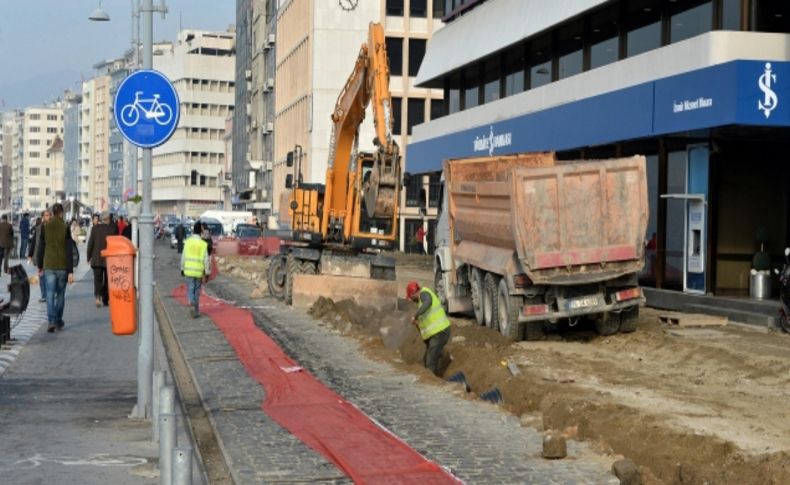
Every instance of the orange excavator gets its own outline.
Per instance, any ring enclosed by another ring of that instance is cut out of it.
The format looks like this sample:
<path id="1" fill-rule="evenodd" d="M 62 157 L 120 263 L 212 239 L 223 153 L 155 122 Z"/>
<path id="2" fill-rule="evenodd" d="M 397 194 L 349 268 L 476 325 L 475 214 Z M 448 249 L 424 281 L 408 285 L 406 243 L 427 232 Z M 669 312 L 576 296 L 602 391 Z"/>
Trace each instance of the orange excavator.
<path id="1" fill-rule="evenodd" d="M 293 281 L 297 274 L 355 277 L 377 280 L 395 280 L 395 259 L 381 254 L 381 250 L 394 249 L 397 243 L 398 227 L 398 197 L 400 190 L 401 165 L 399 149 L 392 132 L 393 121 L 391 96 L 389 88 L 389 68 L 384 31 L 380 24 L 370 23 L 368 41 L 362 45 L 353 70 L 339 96 L 331 118 L 333 122 L 325 184 L 304 183 L 301 175 L 302 149 L 298 146 L 287 155 L 286 166 L 292 170 L 285 178 L 286 192 L 281 200 L 281 211 L 288 210 L 287 227 L 282 253 L 272 261 L 267 280 L 272 294 L 292 304 L 294 288 Z M 359 132 L 368 105 L 372 106 L 376 136 L 374 140 L 375 151 L 371 153 L 357 151 Z"/>

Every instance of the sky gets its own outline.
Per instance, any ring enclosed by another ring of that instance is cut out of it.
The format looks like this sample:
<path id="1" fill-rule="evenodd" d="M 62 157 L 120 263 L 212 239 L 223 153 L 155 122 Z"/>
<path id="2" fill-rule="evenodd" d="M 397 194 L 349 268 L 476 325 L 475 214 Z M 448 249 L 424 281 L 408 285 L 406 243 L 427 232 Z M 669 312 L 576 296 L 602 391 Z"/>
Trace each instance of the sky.
<path id="1" fill-rule="evenodd" d="M 82 78 L 88 79 L 94 76 L 93 66 L 103 60 L 118 58 L 131 46 L 132 0 L 101 0 L 102 6 L 112 19 L 108 22 L 88 21 L 88 17 L 99 4 L 99 0 L 0 0 L 0 111 L 47 103 L 63 95 L 65 89 L 79 90 Z M 175 40 L 179 27 L 223 31 L 235 22 L 235 0 L 166 0 L 169 12 L 163 21 L 160 14 L 153 14 L 154 41 Z M 162 0 L 154 0 L 156 6 Z"/>

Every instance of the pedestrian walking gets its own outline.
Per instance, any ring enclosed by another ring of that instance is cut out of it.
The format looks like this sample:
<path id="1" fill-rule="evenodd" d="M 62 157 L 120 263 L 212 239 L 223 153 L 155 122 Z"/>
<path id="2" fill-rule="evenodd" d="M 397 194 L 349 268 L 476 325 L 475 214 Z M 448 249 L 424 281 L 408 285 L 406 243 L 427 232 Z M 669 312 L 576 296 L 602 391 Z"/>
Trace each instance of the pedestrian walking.
<path id="1" fill-rule="evenodd" d="M 37 221 L 29 249 L 28 250 L 28 259 L 30 263 L 36 265 L 39 258 L 39 252 L 42 245 L 41 240 L 43 237 L 43 227 L 51 218 L 51 211 L 47 209 L 42 212 L 41 217 L 37 219 Z M 40 303 L 46 302 L 46 286 L 44 277 L 39 276 L 40 295 L 39 302 Z"/>
<path id="2" fill-rule="evenodd" d="M 71 237 L 74 242 L 77 243 L 79 242 L 81 233 L 81 227 L 79 223 L 76 218 L 72 218 L 70 229 L 71 233 Z"/>
<path id="3" fill-rule="evenodd" d="M 97 307 L 107 306 L 109 301 L 106 265 L 106 259 L 100 254 L 107 246 L 107 237 L 113 235 L 112 228 L 109 223 L 110 219 L 109 212 L 103 212 L 100 217 L 100 222 L 91 232 L 86 251 L 87 261 L 90 265 L 92 269 L 94 277 L 94 291 L 95 303 Z"/>
<path id="4" fill-rule="evenodd" d="M 423 226 L 421 224 L 415 233 L 414 240 L 414 249 L 417 254 L 425 254 L 424 241 L 425 236 L 426 232 Z"/>
<path id="5" fill-rule="evenodd" d="M 186 232 L 184 225 L 185 224 L 179 223 L 175 229 L 175 235 L 177 243 L 177 250 L 178 254 L 182 254 L 183 249 L 184 245 L 184 240 Z"/>
<path id="6" fill-rule="evenodd" d="M 20 240 L 19 253 L 19 259 L 25 258 L 27 251 L 28 242 L 30 237 L 30 213 L 25 212 L 22 217 L 19 224 L 19 236 Z"/>
<path id="7" fill-rule="evenodd" d="M 37 263 L 39 271 L 39 277 L 45 277 L 48 323 L 48 332 L 64 329 L 63 313 L 65 302 L 65 292 L 67 284 L 73 283 L 73 254 L 74 244 L 68 227 L 63 218 L 63 206 L 59 203 L 52 205 L 52 219 L 41 227 L 43 236 L 40 240 L 41 246 L 37 252 L 39 256 Z"/>
<path id="8" fill-rule="evenodd" d="M 0 257 L 2 264 L 2 269 L 3 273 L 8 273 L 8 264 L 14 244 L 13 240 L 14 236 L 13 226 L 8 222 L 8 215 L 3 215 L 0 218 Z"/>
<path id="9" fill-rule="evenodd" d="M 201 238 L 202 226 L 199 221 L 194 224 L 193 234 L 186 241 L 181 258 L 180 266 L 182 275 L 187 279 L 187 296 L 190 307 L 191 316 L 196 319 L 199 315 L 199 300 L 201 287 L 202 283 L 207 281 L 210 273 L 210 263 L 208 245 L 205 240 Z"/>
<path id="10" fill-rule="evenodd" d="M 416 325 L 426 346 L 426 351 L 424 357 L 424 366 L 435 375 L 439 375 L 439 362 L 442 352 L 450 337 L 450 321 L 445 312 L 441 301 L 432 289 L 425 287 L 421 288 L 417 282 L 411 281 L 407 286 L 407 298 L 419 305 L 418 309 L 411 322 Z"/>

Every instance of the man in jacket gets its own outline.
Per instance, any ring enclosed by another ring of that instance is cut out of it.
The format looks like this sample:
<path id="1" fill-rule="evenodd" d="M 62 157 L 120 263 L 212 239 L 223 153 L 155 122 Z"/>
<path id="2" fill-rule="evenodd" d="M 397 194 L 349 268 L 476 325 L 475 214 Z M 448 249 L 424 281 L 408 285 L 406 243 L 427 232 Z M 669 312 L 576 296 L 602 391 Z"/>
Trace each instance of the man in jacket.
<path id="1" fill-rule="evenodd" d="M 90 264 L 94 275 L 94 294 L 96 306 L 108 305 L 109 298 L 106 265 L 106 259 L 100 254 L 107 246 L 107 237 L 113 235 L 112 228 L 109 223 L 110 219 L 109 212 L 103 212 L 100 218 L 100 222 L 91 232 L 88 242 L 86 254 L 88 263 Z"/>
<path id="2" fill-rule="evenodd" d="M 52 219 L 44 225 L 42 230 L 43 236 L 40 240 L 41 246 L 37 251 L 39 255 L 37 263 L 39 271 L 39 277 L 45 277 L 48 323 L 48 332 L 64 329 L 63 313 L 65 301 L 65 292 L 67 284 L 73 283 L 73 243 L 69 228 L 63 219 L 63 206 L 59 203 L 52 205 Z"/>
<path id="3" fill-rule="evenodd" d="M 2 260 L 2 269 L 3 273 L 8 273 L 8 264 L 12 249 L 14 246 L 13 239 L 14 233 L 12 225 L 8 221 L 8 215 L 3 215 L 0 219 L 0 257 Z"/>
<path id="4" fill-rule="evenodd" d="M 28 242 L 30 235 L 30 217 L 29 213 L 25 212 L 22 217 L 19 224 L 19 234 L 20 240 L 19 255 L 20 260 L 25 257 L 27 253 L 27 248 Z"/>
<path id="5" fill-rule="evenodd" d="M 182 254 L 184 243 L 185 234 L 186 234 L 185 228 L 183 223 L 179 223 L 176 227 L 174 231 L 177 243 L 177 250 L 178 254 Z"/>
<path id="6" fill-rule="evenodd" d="M 186 277 L 187 283 L 187 296 L 190 307 L 190 313 L 193 319 L 199 317 L 199 300 L 201 287 L 202 283 L 207 281 L 210 273 L 210 263 L 208 245 L 200 236 L 202 228 L 200 221 L 195 223 L 193 233 L 186 241 L 181 258 L 181 262 L 180 266 L 182 275 Z"/>
<path id="7" fill-rule="evenodd" d="M 43 226 L 51 220 L 51 211 L 47 209 L 42 212 L 42 215 L 35 227 L 29 248 L 28 249 L 28 259 L 31 264 L 37 264 L 39 257 L 39 252 L 42 245 L 41 240 L 43 237 Z M 46 302 L 46 289 L 45 280 L 43 277 L 39 277 L 40 294 L 39 303 Z"/>
<path id="8" fill-rule="evenodd" d="M 420 306 L 412 319 L 412 323 L 416 325 L 426 346 L 426 350 L 424 358 L 424 366 L 437 376 L 438 374 L 439 362 L 443 349 L 450 339 L 450 321 L 445 312 L 441 301 L 433 290 L 429 288 L 421 288 L 417 282 L 411 281 L 407 286 L 407 298 Z"/>

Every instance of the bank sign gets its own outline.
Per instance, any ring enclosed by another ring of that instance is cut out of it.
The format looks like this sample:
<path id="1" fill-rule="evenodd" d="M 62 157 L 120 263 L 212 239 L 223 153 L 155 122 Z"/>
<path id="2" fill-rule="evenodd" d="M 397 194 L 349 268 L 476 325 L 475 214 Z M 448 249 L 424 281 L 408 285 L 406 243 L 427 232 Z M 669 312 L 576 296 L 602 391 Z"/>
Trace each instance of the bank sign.
<path id="1" fill-rule="evenodd" d="M 632 139 L 731 125 L 764 126 L 790 126 L 790 62 L 765 61 L 734 61 L 653 81 L 544 110 L 413 143 L 408 148 L 408 169 L 412 172 L 439 170 L 447 158 L 502 155 L 522 152 L 552 150 L 557 151 L 605 144 Z"/>

